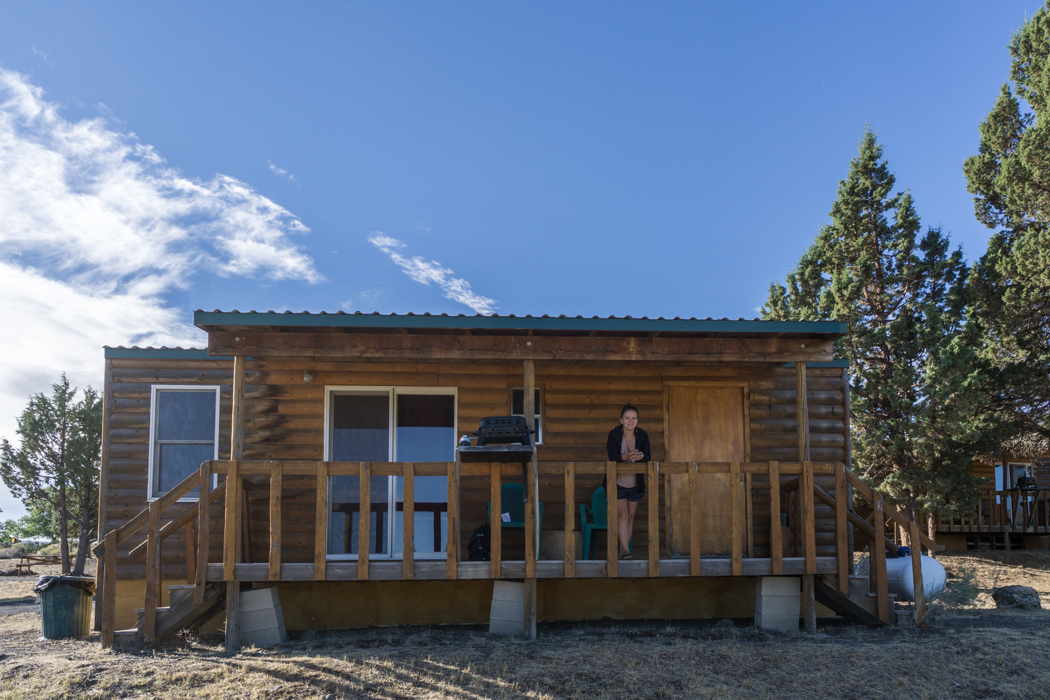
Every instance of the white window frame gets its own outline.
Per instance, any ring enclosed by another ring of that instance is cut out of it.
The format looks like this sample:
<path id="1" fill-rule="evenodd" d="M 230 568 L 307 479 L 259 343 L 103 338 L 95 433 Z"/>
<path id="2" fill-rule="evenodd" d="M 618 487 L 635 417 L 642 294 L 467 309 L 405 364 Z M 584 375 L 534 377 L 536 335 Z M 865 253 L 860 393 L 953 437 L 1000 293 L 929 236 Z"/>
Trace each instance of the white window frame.
<path id="1" fill-rule="evenodd" d="M 533 442 L 533 444 L 538 446 L 543 444 L 543 427 L 544 423 L 542 410 L 543 398 L 545 394 L 544 388 L 538 386 L 533 388 L 540 393 L 540 401 L 535 404 L 534 409 L 534 420 L 537 427 Z M 512 415 L 520 415 L 524 417 L 524 414 L 517 414 L 513 413 L 513 393 L 521 390 L 523 398 L 523 407 L 524 405 L 524 387 L 516 387 L 511 387 L 511 407 Z"/>
<path id="2" fill-rule="evenodd" d="M 331 461 L 331 449 L 332 427 L 334 416 L 332 409 L 332 400 L 335 395 L 357 394 L 375 394 L 388 391 L 388 425 L 390 426 L 388 444 L 388 461 L 397 462 L 396 445 L 396 415 L 398 395 L 453 395 L 453 443 L 451 447 L 453 454 L 458 440 L 456 436 L 458 425 L 458 387 L 431 387 L 388 385 L 382 386 L 347 385 L 325 385 L 325 396 L 324 447 L 323 454 L 324 461 Z M 392 519 L 389 527 L 385 528 L 386 532 L 388 555 L 371 554 L 369 559 L 378 561 L 403 559 L 404 553 L 396 554 L 394 544 L 394 529 Z M 396 490 L 393 486 L 393 477 L 389 477 L 391 481 L 388 490 L 388 513 L 395 513 Z M 358 560 L 358 553 L 347 553 L 341 554 L 327 553 L 326 560 Z M 448 554 L 441 552 L 434 553 L 416 553 L 414 559 L 445 559 Z M 328 487 L 328 512 L 331 513 L 332 503 L 332 489 Z"/>
<path id="3" fill-rule="evenodd" d="M 214 446 L 212 460 L 218 459 L 220 425 L 221 387 L 217 385 L 152 385 L 150 400 L 150 423 L 148 449 L 147 492 L 147 502 L 151 502 L 164 496 L 168 492 L 154 493 L 154 478 L 155 472 L 159 465 L 155 464 L 157 441 L 158 396 L 162 392 L 213 392 L 215 399 L 215 424 L 213 440 Z M 193 495 L 188 495 L 181 498 L 176 502 L 197 502 L 199 498 Z M 213 485 L 217 480 L 213 476 Z"/>

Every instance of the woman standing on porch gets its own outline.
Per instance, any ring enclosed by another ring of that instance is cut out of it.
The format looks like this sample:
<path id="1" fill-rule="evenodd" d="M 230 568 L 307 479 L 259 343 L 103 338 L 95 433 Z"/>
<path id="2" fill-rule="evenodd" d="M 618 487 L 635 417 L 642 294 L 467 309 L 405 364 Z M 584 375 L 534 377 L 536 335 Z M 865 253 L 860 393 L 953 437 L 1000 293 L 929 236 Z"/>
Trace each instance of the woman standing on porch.
<path id="1" fill-rule="evenodd" d="M 607 440 L 608 460 L 620 462 L 648 462 L 651 458 L 651 452 L 649 438 L 646 432 L 638 426 L 639 414 L 637 408 L 628 403 L 621 409 L 620 425 L 610 431 Z M 634 522 L 637 505 L 645 497 L 645 480 L 643 474 L 622 474 L 616 478 L 617 518 L 617 532 L 620 559 L 631 558 L 629 544 L 633 534 Z M 607 492 L 609 487 L 603 482 Z"/>

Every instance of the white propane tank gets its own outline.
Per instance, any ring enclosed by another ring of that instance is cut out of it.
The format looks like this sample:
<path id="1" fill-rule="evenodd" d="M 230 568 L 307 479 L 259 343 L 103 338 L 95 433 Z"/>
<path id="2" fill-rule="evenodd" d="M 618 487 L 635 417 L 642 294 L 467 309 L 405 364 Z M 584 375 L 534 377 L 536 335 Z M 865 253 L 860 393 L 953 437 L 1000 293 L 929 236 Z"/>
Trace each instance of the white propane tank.
<path id="1" fill-rule="evenodd" d="M 886 562 L 888 586 L 889 592 L 897 595 L 899 600 L 914 600 L 914 579 L 912 567 L 912 559 L 909 555 L 904 557 L 887 558 Z M 925 555 L 921 555 L 921 567 L 925 600 L 929 601 L 944 589 L 946 582 L 946 575 L 943 567 L 937 560 Z"/>

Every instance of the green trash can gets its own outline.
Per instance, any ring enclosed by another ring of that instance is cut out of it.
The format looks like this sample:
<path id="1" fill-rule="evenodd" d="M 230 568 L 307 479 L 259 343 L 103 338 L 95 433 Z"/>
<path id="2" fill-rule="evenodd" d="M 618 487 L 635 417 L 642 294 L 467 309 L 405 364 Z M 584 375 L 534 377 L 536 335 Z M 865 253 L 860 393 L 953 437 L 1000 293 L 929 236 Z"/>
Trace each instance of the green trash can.
<path id="1" fill-rule="evenodd" d="M 34 590 L 40 596 L 42 633 L 46 639 L 57 639 L 88 636 L 91 631 L 91 611 L 95 582 L 92 577 L 80 576 L 41 576 Z"/>

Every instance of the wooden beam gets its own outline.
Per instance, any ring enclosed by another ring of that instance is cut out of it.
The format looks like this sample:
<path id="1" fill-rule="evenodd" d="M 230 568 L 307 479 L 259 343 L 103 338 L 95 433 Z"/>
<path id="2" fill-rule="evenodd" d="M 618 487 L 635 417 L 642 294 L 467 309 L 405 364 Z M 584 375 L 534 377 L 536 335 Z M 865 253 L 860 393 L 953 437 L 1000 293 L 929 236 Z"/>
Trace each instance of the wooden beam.
<path id="1" fill-rule="evenodd" d="M 112 648 L 115 630 L 116 598 L 116 556 L 117 552 L 116 533 L 113 529 L 105 535 L 105 553 L 102 560 L 103 568 L 101 579 L 103 585 L 99 595 L 103 600 L 102 609 L 101 630 L 102 644 L 104 648 Z"/>
<path id="2" fill-rule="evenodd" d="M 576 511 L 575 492 L 575 471 L 573 462 L 566 462 L 564 474 L 564 553 L 565 578 L 574 578 L 576 554 L 575 547 L 575 515 Z"/>
<path id="3" fill-rule="evenodd" d="M 491 547 L 490 558 L 490 576 L 494 579 L 500 579 L 502 574 L 501 564 L 502 544 L 501 540 L 502 530 L 502 488 L 501 465 L 497 463 L 490 463 L 490 543 Z"/>
<path id="4" fill-rule="evenodd" d="M 159 579 L 160 559 L 158 531 L 159 513 L 159 501 L 153 501 L 148 505 L 147 549 L 144 612 L 143 638 L 146 644 L 154 641 L 156 637 L 156 618 L 157 600 L 159 593 Z"/>
<path id="5" fill-rule="evenodd" d="M 236 561 L 239 524 L 237 520 L 241 476 L 237 472 L 238 462 L 230 461 L 227 466 L 224 509 L 223 567 L 225 581 L 233 581 Z"/>
<path id="6" fill-rule="evenodd" d="M 459 540 L 459 503 L 458 499 L 459 491 L 459 464 L 457 455 L 457 461 L 448 463 L 447 483 L 446 552 L 446 578 L 452 580 L 458 579 L 458 562 L 460 553 Z"/>
<path id="7" fill-rule="evenodd" d="M 732 543 L 731 557 L 732 575 L 737 576 L 742 575 L 743 548 L 746 531 L 744 508 L 743 477 L 740 471 L 740 462 L 731 462 L 730 467 L 730 483 Z"/>
<path id="8" fill-rule="evenodd" d="M 531 533 L 532 546 L 534 555 L 533 562 L 540 549 L 540 532 L 543 524 L 538 522 L 539 514 L 538 456 L 535 449 L 532 456 L 532 474 L 527 485 L 526 526 L 527 533 Z M 527 358 L 523 363 L 523 408 L 525 421 L 528 428 L 533 431 L 533 443 L 537 434 L 535 420 L 535 361 Z M 534 528 L 530 530 L 528 524 L 529 518 L 531 512 Z M 530 550 L 527 544 L 526 553 Z"/>
<path id="9" fill-rule="evenodd" d="M 314 551 L 314 580 L 326 580 L 327 552 L 327 533 L 329 504 L 328 499 L 328 479 L 327 463 L 319 460 L 316 467 L 316 475 Z"/>
<path id="10" fill-rule="evenodd" d="M 741 362 L 781 363 L 795 361 L 829 361 L 833 359 L 833 342 L 829 339 L 742 338 L 631 337 L 599 337 L 565 336 L 392 334 L 361 332 L 291 332 L 245 331 L 209 332 L 209 353 L 214 355 L 255 356 L 287 356 L 329 358 L 420 360 L 500 360 L 504 361 L 539 360 L 584 361 Z"/>
<path id="11" fill-rule="evenodd" d="M 370 492 L 371 468 L 371 463 L 362 462 L 359 467 L 359 506 L 357 579 L 361 581 L 369 580 L 370 555 L 371 496 Z"/>
<path id="12" fill-rule="evenodd" d="M 802 577 L 802 614 L 806 632 L 810 634 L 816 634 L 817 630 L 816 621 L 815 576 L 811 574 L 807 574 Z"/>
<path id="13" fill-rule="evenodd" d="M 232 654 L 238 652 L 240 645 L 240 583 L 236 581 L 227 581 L 226 604 L 225 652 Z"/>
<path id="14" fill-rule="evenodd" d="M 872 555 L 869 559 L 869 569 L 871 581 L 875 588 L 877 613 L 878 617 L 886 624 L 890 624 L 888 589 L 888 582 L 886 568 L 886 547 L 884 511 L 882 494 L 875 490 L 873 501 L 873 526 L 875 533 L 873 540 L 874 547 Z"/>
<path id="15" fill-rule="evenodd" d="M 647 479 L 647 489 L 648 525 L 647 529 L 648 535 L 648 576 L 653 577 L 659 576 L 659 463 L 651 460 L 647 465 L 648 470 Z"/>
<path id="16" fill-rule="evenodd" d="M 238 560 L 247 563 L 253 563 L 253 558 L 251 548 L 251 537 L 250 533 L 251 519 L 249 505 L 248 493 L 242 482 L 240 490 L 240 512 L 239 517 L 241 524 L 240 536 L 241 538 L 238 544 Z"/>
<path id="17" fill-rule="evenodd" d="M 282 463 L 278 461 L 270 461 L 271 472 L 270 476 L 269 499 L 270 542 L 268 559 L 270 580 L 280 580 L 282 525 L 282 519 L 281 500 L 283 488 L 283 476 Z"/>
<path id="18" fill-rule="evenodd" d="M 402 550 L 402 578 L 411 581 L 414 577 L 414 479 L 413 463 L 409 462 L 400 463 L 403 473 L 403 520 L 402 533 L 403 537 Z"/>
<path id="19" fill-rule="evenodd" d="M 618 532 L 617 479 L 616 462 L 607 460 L 606 465 L 607 535 L 606 569 L 608 577 L 615 579 L 618 575 L 618 561 L 619 555 Z"/>
<path id="20" fill-rule="evenodd" d="M 210 513 L 212 474 L 211 470 L 212 462 L 208 461 L 202 464 L 199 471 L 200 475 L 198 509 L 198 533 L 197 562 L 194 595 L 194 603 L 201 606 L 204 601 L 210 550 Z M 223 487 L 225 493 L 225 481 Z"/>
<path id="21" fill-rule="evenodd" d="M 807 461 L 804 465 L 801 493 L 802 497 L 802 516 L 803 538 L 806 562 L 806 574 L 816 574 L 815 508 L 812 463 Z"/>
<path id="22" fill-rule="evenodd" d="M 186 581 L 187 585 L 195 585 L 196 575 L 196 551 L 194 533 L 194 524 L 192 518 L 184 524 L 186 572 Z"/>
<path id="23" fill-rule="evenodd" d="M 836 552 L 838 560 L 838 583 L 839 591 L 844 595 L 849 596 L 849 578 L 852 562 L 852 551 L 849 546 L 848 531 L 848 509 L 849 505 L 844 471 L 846 467 L 844 465 L 835 472 Z"/>
<path id="24" fill-rule="evenodd" d="M 527 579 L 535 578 L 537 554 L 536 535 L 539 529 L 536 516 L 538 500 L 535 495 L 537 491 L 537 478 L 534 460 L 527 463 L 525 488 L 529 496 L 528 500 L 525 504 L 525 575 Z"/>
<path id="25" fill-rule="evenodd" d="M 244 354 L 237 354 L 234 359 L 233 379 L 230 456 L 231 461 L 240 460 L 243 456 L 244 421 L 245 385 L 245 370 L 246 358 Z"/>
<path id="26" fill-rule="evenodd" d="M 532 640 L 536 640 L 537 604 L 537 579 L 534 577 L 530 578 L 526 578 L 524 584 L 524 615 L 523 636 L 527 639 Z"/>
<path id="27" fill-rule="evenodd" d="M 780 499 L 780 480 L 779 463 L 772 460 L 769 464 L 770 492 L 770 514 L 771 520 L 770 543 L 770 556 L 773 575 L 781 575 L 783 563 L 782 550 L 782 523 L 780 515 L 781 508 Z"/>
<path id="28" fill-rule="evenodd" d="M 915 622 L 917 627 L 925 628 L 927 623 L 927 614 L 921 560 L 921 551 L 922 547 L 919 535 L 918 523 L 913 518 L 910 522 L 911 560 L 912 567 L 915 611 Z"/>
<path id="29" fill-rule="evenodd" d="M 698 463 L 692 462 L 688 474 L 689 485 L 690 521 L 690 576 L 702 576 L 701 557 L 701 514 L 700 509 L 701 493 L 699 483 L 699 476 Z"/>
<path id="30" fill-rule="evenodd" d="M 805 361 L 796 361 L 796 409 L 798 429 L 798 460 L 801 462 L 810 461 L 809 432 L 807 383 L 807 370 Z"/>

